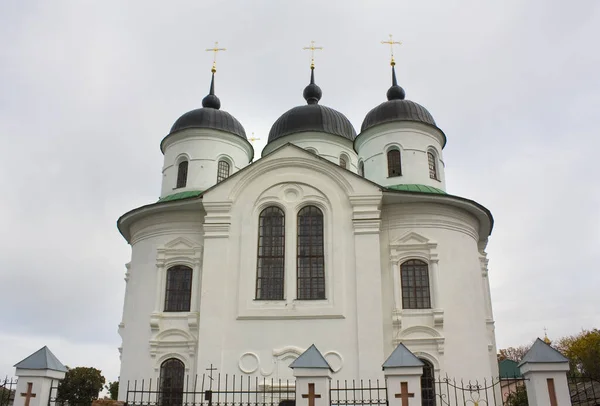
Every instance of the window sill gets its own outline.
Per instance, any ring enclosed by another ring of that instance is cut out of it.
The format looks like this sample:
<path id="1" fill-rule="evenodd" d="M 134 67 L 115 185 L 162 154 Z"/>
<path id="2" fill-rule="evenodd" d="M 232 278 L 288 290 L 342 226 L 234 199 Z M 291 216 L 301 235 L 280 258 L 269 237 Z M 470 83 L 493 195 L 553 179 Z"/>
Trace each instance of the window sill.
<path id="1" fill-rule="evenodd" d="M 388 180 L 390 178 L 395 178 L 402 177 L 402 174 L 398 174 L 400 175 L 387 176 Z"/>

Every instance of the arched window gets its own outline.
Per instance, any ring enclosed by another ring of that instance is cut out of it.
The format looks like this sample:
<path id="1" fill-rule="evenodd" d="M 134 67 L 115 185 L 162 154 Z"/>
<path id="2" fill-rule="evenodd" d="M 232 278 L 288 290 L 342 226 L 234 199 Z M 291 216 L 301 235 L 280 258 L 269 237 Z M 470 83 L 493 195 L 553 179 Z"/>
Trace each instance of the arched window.
<path id="1" fill-rule="evenodd" d="M 325 299 L 324 246 L 323 227 L 324 229 L 323 215 L 322 211 L 315 206 L 307 206 L 298 211 L 297 248 L 297 299 L 306 300 Z"/>
<path id="2" fill-rule="evenodd" d="M 427 152 L 429 168 L 429 174 L 431 179 L 433 179 L 438 180 L 437 165 L 436 159 L 435 155 L 431 152 Z"/>
<path id="3" fill-rule="evenodd" d="M 426 309 L 431 308 L 430 299 L 428 264 L 420 260 L 408 260 L 401 265 L 401 277 L 402 303 L 403 309 Z"/>
<path id="4" fill-rule="evenodd" d="M 365 176 L 364 169 L 364 163 L 365 162 L 361 161 L 358 166 L 358 172 L 359 176 L 363 177 Z"/>
<path id="5" fill-rule="evenodd" d="M 219 160 L 218 164 L 217 183 L 218 183 L 224 180 L 229 177 L 230 173 L 230 165 L 227 161 L 223 160 Z"/>
<path id="6" fill-rule="evenodd" d="M 388 170 L 388 177 L 392 177 L 401 176 L 401 159 L 400 150 L 396 149 L 392 149 L 387 152 Z"/>
<path id="7" fill-rule="evenodd" d="M 192 269 L 186 266 L 178 265 L 172 267 L 167 270 L 165 305 L 165 312 L 186 312 L 190 311 L 192 280 Z"/>
<path id="8" fill-rule="evenodd" d="M 186 187 L 187 182 L 188 168 L 188 164 L 189 164 L 187 160 L 180 162 L 178 166 L 178 172 L 177 177 L 176 188 L 181 188 Z"/>
<path id="9" fill-rule="evenodd" d="M 340 156 L 339 161 L 339 166 L 345 169 L 347 168 L 347 160 L 345 156 Z"/>
<path id="10" fill-rule="evenodd" d="M 159 387 L 160 399 L 158 404 L 162 406 L 180 406 L 183 402 L 184 379 L 185 369 L 183 362 L 175 358 L 170 358 L 163 362 L 160 369 L 160 389 Z"/>
<path id="11" fill-rule="evenodd" d="M 256 299 L 261 300 L 284 300 L 284 284 L 285 216 L 283 211 L 279 207 L 271 206 L 263 210 L 259 215 L 258 236 L 257 272 L 256 293 Z"/>
<path id="12" fill-rule="evenodd" d="M 435 391 L 435 383 L 434 368 L 432 364 L 427 360 L 421 358 L 420 360 L 424 363 L 423 369 L 423 373 L 421 377 L 422 404 L 424 406 L 436 406 Z"/>

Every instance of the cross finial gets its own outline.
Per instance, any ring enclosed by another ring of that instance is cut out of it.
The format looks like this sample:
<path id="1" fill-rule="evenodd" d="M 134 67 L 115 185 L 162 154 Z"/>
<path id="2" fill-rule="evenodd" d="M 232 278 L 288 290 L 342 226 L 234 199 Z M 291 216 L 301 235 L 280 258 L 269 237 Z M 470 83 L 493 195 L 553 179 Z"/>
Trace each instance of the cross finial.
<path id="1" fill-rule="evenodd" d="M 252 135 L 248 140 L 253 143 L 253 142 L 261 139 L 260 137 L 256 137 L 254 136 L 254 132 L 252 132 Z"/>
<path id="2" fill-rule="evenodd" d="M 226 48 L 219 48 L 218 46 L 218 42 L 215 42 L 214 47 L 212 48 L 207 48 L 205 51 L 213 52 L 214 53 L 213 60 L 213 64 L 211 70 L 212 74 L 216 72 L 216 63 L 217 53 L 220 51 L 226 51 Z"/>
<path id="3" fill-rule="evenodd" d="M 381 41 L 382 44 L 386 44 L 390 45 L 391 59 L 391 63 L 390 61 L 391 66 L 395 66 L 394 53 L 394 48 L 393 50 L 394 45 L 401 45 L 402 43 L 398 41 L 393 41 L 393 37 L 392 34 L 389 34 L 389 40 L 387 41 Z"/>
<path id="4" fill-rule="evenodd" d="M 315 45 L 315 41 L 311 41 L 311 42 L 310 46 L 307 47 L 303 47 L 303 50 L 310 50 L 311 52 L 311 69 L 314 69 L 314 51 L 317 50 L 323 50 L 323 47 L 316 47 Z"/>

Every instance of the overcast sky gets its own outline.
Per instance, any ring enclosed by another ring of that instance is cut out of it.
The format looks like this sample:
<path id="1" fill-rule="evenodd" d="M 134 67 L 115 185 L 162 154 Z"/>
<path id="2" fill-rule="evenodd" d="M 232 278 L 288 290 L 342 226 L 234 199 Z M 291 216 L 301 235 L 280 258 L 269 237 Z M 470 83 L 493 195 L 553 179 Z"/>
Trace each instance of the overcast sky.
<path id="1" fill-rule="evenodd" d="M 259 157 L 272 123 L 287 109 L 303 103 L 302 91 L 309 78 L 309 54 L 300 49 L 314 40 L 325 49 L 317 55 L 316 79 L 323 91 L 321 103 L 343 112 L 358 130 L 366 112 L 384 100 L 390 81 L 388 48 L 379 43 L 391 33 L 404 44 L 396 51 L 398 80 L 410 99 L 427 107 L 449 139 L 444 151 L 448 192 L 478 201 L 492 211 L 496 223 L 488 248 L 498 347 L 528 344 L 547 327 L 550 339 L 579 332 L 582 328 L 600 327 L 600 190 L 597 172 L 600 143 L 600 3 L 596 0 L 570 2 L 554 0 L 452 1 L 377 0 L 361 1 L 89 1 L 5 0 L 0 3 L 0 277 L 0 375 L 15 373 L 12 365 L 46 344 L 67 366 L 97 366 L 110 381 L 119 376 L 118 331 L 123 302 L 125 265 L 131 250 L 116 228 L 117 217 L 131 209 L 157 200 L 160 190 L 162 159 L 158 144 L 181 113 L 198 107 L 209 88 L 211 55 L 203 50 L 217 41 L 228 50 L 219 56 L 216 90 L 224 109 L 239 119 L 248 133 L 262 139 L 254 144 Z"/>

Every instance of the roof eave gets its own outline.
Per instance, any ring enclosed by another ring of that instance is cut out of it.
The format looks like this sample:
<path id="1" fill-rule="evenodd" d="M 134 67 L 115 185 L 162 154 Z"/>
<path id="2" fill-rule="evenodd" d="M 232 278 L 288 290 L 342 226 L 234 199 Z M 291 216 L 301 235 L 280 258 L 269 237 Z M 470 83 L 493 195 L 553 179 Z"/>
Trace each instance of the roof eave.
<path id="1" fill-rule="evenodd" d="M 360 136 L 366 132 L 370 130 L 379 126 L 396 122 L 400 122 L 417 123 L 439 131 L 442 136 L 443 141 L 442 144 L 442 150 L 446 146 L 447 142 L 447 138 L 443 130 L 435 125 L 434 125 L 417 120 L 397 119 L 392 120 L 384 121 L 363 129 L 361 125 L 361 131 L 355 138 L 353 142 L 353 147 L 356 152 L 356 143 Z"/>

